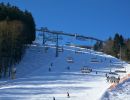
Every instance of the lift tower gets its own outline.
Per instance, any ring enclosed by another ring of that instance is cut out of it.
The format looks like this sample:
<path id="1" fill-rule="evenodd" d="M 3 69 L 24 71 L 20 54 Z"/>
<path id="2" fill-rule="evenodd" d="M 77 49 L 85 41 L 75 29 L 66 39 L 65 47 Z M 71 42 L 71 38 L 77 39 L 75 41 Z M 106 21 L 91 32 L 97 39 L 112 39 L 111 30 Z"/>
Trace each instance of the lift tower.
<path id="1" fill-rule="evenodd" d="M 101 40 L 96 38 L 84 36 L 85 35 L 81 35 L 77 33 L 66 33 L 62 31 L 52 31 L 50 30 L 46 27 L 41 27 L 40 29 L 36 29 L 36 31 L 39 31 L 43 33 L 42 36 L 43 34 L 43 46 L 47 40 L 46 41 L 45 33 L 49 33 L 57 35 L 56 36 L 56 57 L 58 57 L 58 46 L 59 48 L 58 43 L 59 39 L 59 35 L 63 35 L 67 36 L 74 37 L 79 40 L 85 40 L 83 41 L 92 40 L 98 41 L 103 43 L 105 42 Z"/>

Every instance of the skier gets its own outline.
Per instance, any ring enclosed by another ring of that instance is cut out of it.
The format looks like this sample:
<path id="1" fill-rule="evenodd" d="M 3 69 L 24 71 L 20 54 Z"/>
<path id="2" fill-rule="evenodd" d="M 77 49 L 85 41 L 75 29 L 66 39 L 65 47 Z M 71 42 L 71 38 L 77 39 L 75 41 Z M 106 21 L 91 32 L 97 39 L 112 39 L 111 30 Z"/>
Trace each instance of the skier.
<path id="1" fill-rule="evenodd" d="M 53 100 L 55 100 L 55 97 L 53 97 Z"/>
<path id="2" fill-rule="evenodd" d="M 105 75 L 107 78 L 107 73 Z"/>
<path id="3" fill-rule="evenodd" d="M 53 63 L 51 63 L 51 68 L 53 65 Z"/>
<path id="4" fill-rule="evenodd" d="M 97 75 L 97 70 L 96 73 Z"/>
<path id="5" fill-rule="evenodd" d="M 48 70 L 50 73 L 51 69 L 50 66 Z"/>
<path id="6" fill-rule="evenodd" d="M 108 75 L 107 77 L 107 81 L 108 83 L 110 79 Z"/>
<path id="7" fill-rule="evenodd" d="M 120 76 L 118 76 L 117 81 L 118 84 L 120 81 Z"/>
<path id="8" fill-rule="evenodd" d="M 67 69 L 70 70 L 70 67 L 68 65 Z"/>
<path id="9" fill-rule="evenodd" d="M 69 92 L 67 92 L 67 97 L 70 98 Z"/>
<path id="10" fill-rule="evenodd" d="M 90 69 L 90 72 L 92 72 L 92 69 Z"/>

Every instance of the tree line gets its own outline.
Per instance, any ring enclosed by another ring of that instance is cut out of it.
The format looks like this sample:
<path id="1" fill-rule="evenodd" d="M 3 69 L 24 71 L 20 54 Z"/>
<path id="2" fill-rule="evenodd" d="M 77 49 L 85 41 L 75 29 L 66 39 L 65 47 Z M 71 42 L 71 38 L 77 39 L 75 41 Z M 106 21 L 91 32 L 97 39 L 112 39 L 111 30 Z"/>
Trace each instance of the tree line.
<path id="1" fill-rule="evenodd" d="M 130 61 L 130 38 L 127 38 L 127 39 L 123 37 L 123 36 L 118 33 L 116 33 L 114 37 L 115 38 L 108 37 L 110 38 L 106 40 L 105 43 L 100 42 L 96 42 L 96 44 L 94 46 L 94 50 L 106 52 L 104 53 L 114 56 L 118 58 L 126 61 Z"/>
<path id="2" fill-rule="evenodd" d="M 25 11 L 20 10 L 18 7 L 14 6 L 12 6 L 8 3 L 9 4 L 0 3 L 0 78 L 5 77 L 11 77 L 12 73 L 12 69 L 14 68 L 17 63 L 19 63 L 23 56 L 25 52 L 27 45 L 33 43 L 31 42 L 35 40 L 35 24 L 34 19 L 32 15 L 29 11 L 25 10 Z"/>

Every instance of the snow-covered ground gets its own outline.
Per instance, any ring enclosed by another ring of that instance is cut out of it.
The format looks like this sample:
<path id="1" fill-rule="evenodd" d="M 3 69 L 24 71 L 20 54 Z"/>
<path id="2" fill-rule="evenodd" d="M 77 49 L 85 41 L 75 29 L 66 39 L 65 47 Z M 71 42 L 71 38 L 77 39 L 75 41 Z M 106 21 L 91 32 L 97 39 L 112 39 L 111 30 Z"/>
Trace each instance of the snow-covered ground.
<path id="1" fill-rule="evenodd" d="M 129 79 L 124 82 L 120 84 L 115 88 L 110 91 L 107 91 L 102 99 L 103 100 L 130 100 L 130 79 Z"/>
<path id="2" fill-rule="evenodd" d="M 71 47 L 64 46 L 64 51 L 59 53 L 59 57 L 55 58 L 55 48 L 51 47 L 48 48 L 47 52 L 45 52 L 45 47 L 39 46 L 30 46 L 30 47 L 27 51 L 23 59 L 17 67 L 17 73 L 16 78 L 17 79 L 5 81 L 7 80 L 0 81 L 0 100 L 53 100 L 53 96 L 57 100 L 100 100 L 102 96 L 105 92 L 110 86 L 111 84 L 106 81 L 106 79 L 105 75 L 111 71 L 114 71 L 121 68 L 122 62 L 119 60 L 111 56 L 104 54 L 100 52 L 96 52 L 92 50 L 82 49 Z M 92 73 L 81 73 L 81 69 L 83 66 L 87 66 L 92 69 Z M 73 63 L 67 63 L 68 57 L 73 59 Z M 128 65 L 124 63 L 123 65 L 128 71 Z M 122 74 L 123 73 L 120 73 L 120 77 L 122 77 L 126 75 L 126 73 Z M 69 92 L 70 98 L 67 98 L 67 92 Z M 80 53 L 75 53 L 75 51 L 77 51 Z M 51 65 L 52 62 L 52 67 Z"/>
<path id="3" fill-rule="evenodd" d="M 124 81 L 111 90 L 107 90 L 102 98 L 102 100 L 130 100 L 130 77 L 128 80 Z"/>

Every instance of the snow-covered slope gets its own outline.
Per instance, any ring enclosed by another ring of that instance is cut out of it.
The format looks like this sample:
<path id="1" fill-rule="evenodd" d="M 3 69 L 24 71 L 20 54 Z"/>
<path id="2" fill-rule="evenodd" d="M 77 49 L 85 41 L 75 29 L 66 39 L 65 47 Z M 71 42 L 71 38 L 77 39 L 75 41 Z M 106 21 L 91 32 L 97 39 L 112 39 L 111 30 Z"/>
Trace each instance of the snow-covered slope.
<path id="1" fill-rule="evenodd" d="M 121 82 L 114 88 L 110 90 L 108 90 L 105 92 L 103 98 L 102 96 L 102 100 L 129 100 L 130 98 L 130 74 L 128 74 L 125 78 L 125 80 Z M 130 65 L 128 65 L 127 67 L 128 73 L 130 70 Z"/>
<path id="2" fill-rule="evenodd" d="M 120 60 L 100 52 L 96 52 L 92 50 L 82 49 L 77 48 L 73 47 L 68 47 L 64 46 L 64 51 L 59 53 L 59 57 L 55 58 L 55 48 L 51 47 L 51 49 L 50 47 L 46 53 L 43 46 L 31 46 L 27 51 L 23 59 L 17 67 L 17 73 L 16 78 L 15 80 L 6 82 L 6 84 L 0 87 L 0 100 L 53 100 L 53 96 L 57 100 L 96 100 L 100 99 L 106 90 L 111 84 L 106 82 L 106 79 L 105 74 L 109 72 L 110 70 L 113 71 L 118 68 L 121 64 Z M 87 66 L 93 70 L 92 72 L 87 74 L 85 73 L 81 73 L 81 69 L 83 66 Z M 72 61 L 73 59 L 73 63 L 69 63 L 67 62 L 68 56 Z M 67 98 L 67 92 L 69 92 L 71 98 Z M 79 52 L 80 53 L 75 53 L 75 51 Z M 126 66 L 126 64 L 123 65 Z M 51 65 L 52 62 L 52 67 Z"/>
<path id="3" fill-rule="evenodd" d="M 110 91 L 107 91 L 102 99 L 103 100 L 129 100 L 130 98 L 130 79 L 129 79 L 124 82 L 120 84 L 115 88 Z"/>

